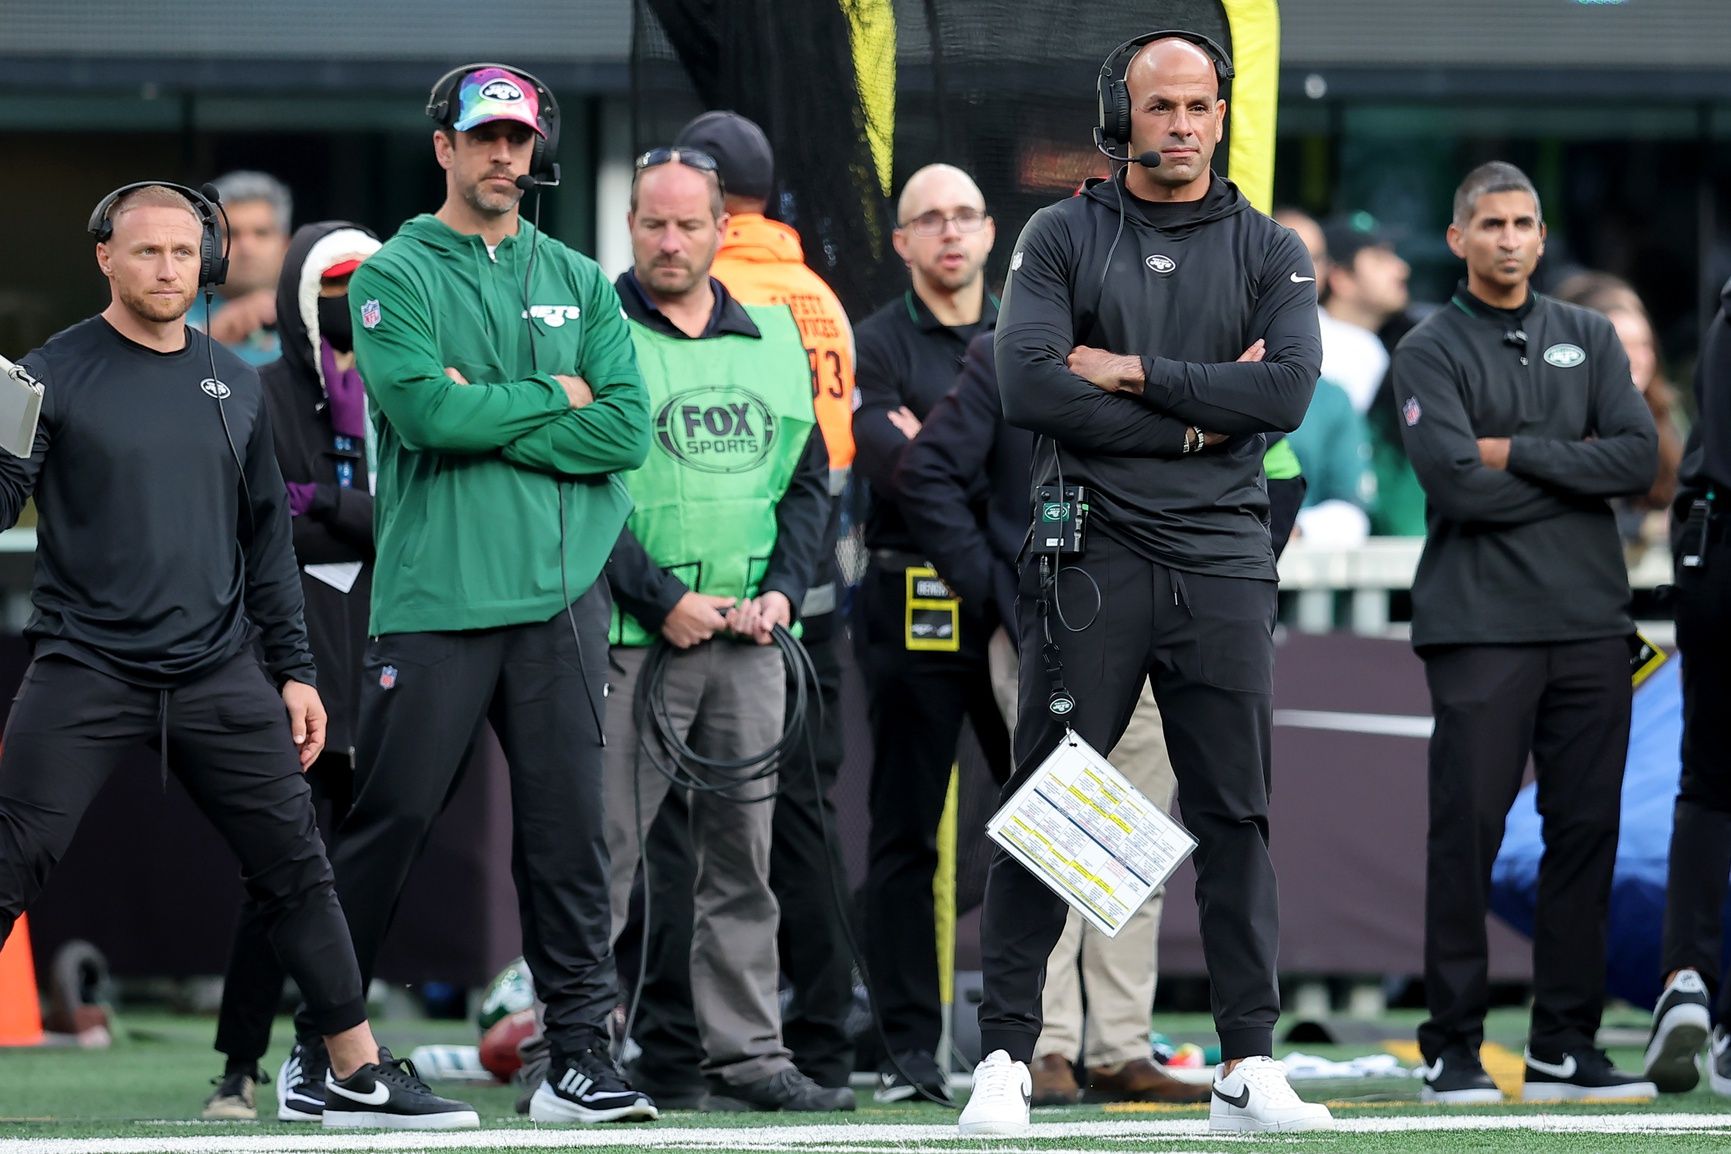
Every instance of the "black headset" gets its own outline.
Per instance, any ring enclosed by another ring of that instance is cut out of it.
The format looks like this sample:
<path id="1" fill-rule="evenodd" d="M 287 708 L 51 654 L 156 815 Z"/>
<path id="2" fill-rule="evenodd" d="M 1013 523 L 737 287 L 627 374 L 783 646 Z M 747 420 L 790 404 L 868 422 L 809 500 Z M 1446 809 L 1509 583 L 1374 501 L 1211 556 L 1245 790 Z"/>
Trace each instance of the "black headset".
<path id="1" fill-rule="evenodd" d="M 131 192 L 150 187 L 161 187 L 179 194 L 187 199 L 201 223 L 200 261 L 198 279 L 198 289 L 214 288 L 225 282 L 229 264 L 227 248 L 223 238 L 223 230 L 218 226 L 219 200 L 211 186 L 209 194 L 170 181 L 148 180 L 128 184 L 114 190 L 99 201 L 91 214 L 87 227 L 89 233 L 100 243 L 110 242 L 114 230 L 111 213 L 116 202 Z"/>
<path id="2" fill-rule="evenodd" d="M 1114 49 L 1103 62 L 1097 78 L 1098 117 L 1094 132 L 1096 144 L 1128 146 L 1131 134 L 1131 105 L 1126 79 L 1116 71 L 1121 58 L 1153 41 L 1170 38 L 1183 39 L 1201 48 L 1213 64 L 1222 92 L 1235 73 L 1230 56 L 1216 41 L 1205 35 L 1185 30 L 1167 29 L 1144 34 L 1125 41 Z"/>
<path id="3" fill-rule="evenodd" d="M 428 116 L 444 128 L 453 129 L 457 103 L 457 88 L 463 78 L 471 73 L 482 69 L 497 68 L 508 72 L 531 85 L 537 96 L 537 120 L 545 136 L 537 135 L 531 157 L 530 174 L 540 183 L 558 183 L 558 167 L 555 162 L 559 137 L 560 115 L 558 103 L 549 89 L 534 75 L 516 66 L 486 62 L 477 62 L 460 66 L 446 73 L 432 87 L 425 110 Z"/>

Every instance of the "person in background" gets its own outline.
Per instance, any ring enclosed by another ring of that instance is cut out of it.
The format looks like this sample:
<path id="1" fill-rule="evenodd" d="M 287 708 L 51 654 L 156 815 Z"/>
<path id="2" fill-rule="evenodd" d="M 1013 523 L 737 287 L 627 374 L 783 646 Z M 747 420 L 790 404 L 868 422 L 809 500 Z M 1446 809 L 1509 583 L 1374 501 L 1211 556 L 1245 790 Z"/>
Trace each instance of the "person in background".
<path id="1" fill-rule="evenodd" d="M 309 642 L 317 660 L 328 717 L 325 750 L 305 774 L 326 833 L 348 810 L 354 771 L 355 729 L 374 555 L 364 389 L 355 362 L 347 289 L 350 274 L 381 245 L 372 233 L 348 222 L 332 221 L 305 226 L 292 238 L 277 296 L 285 354 L 260 372 L 278 460 L 288 492 L 295 555 L 299 564 Z M 259 1069 L 283 990 L 284 970 L 270 944 L 260 904 L 249 899 L 237 924 L 224 983 L 215 1048 L 226 1056 L 226 1066 L 203 1110 L 205 1119 L 256 1119 L 256 1088 L 264 1079 Z"/>
<path id="2" fill-rule="evenodd" d="M 227 282 L 219 289 L 207 315 L 202 295 L 188 315 L 188 323 L 204 331 L 249 363 L 259 367 L 276 360 L 282 351 L 277 328 L 277 288 L 284 259 L 289 245 L 292 213 L 292 194 L 281 181 L 265 173 L 245 170 L 228 173 L 212 182 L 219 195 L 226 229 L 225 242 L 230 263 Z"/>
<path id="3" fill-rule="evenodd" d="M 1612 321 L 1629 359 L 1634 382 L 1651 412 L 1659 438 L 1659 469 L 1647 494 L 1618 500 L 1614 505 L 1625 544 L 1644 548 L 1668 542 L 1669 511 L 1678 487 L 1678 475 L 1687 433 L 1677 389 L 1666 379 L 1649 315 L 1636 290 L 1619 278 L 1603 273 L 1582 273 L 1568 278 L 1558 286 L 1557 298 L 1602 313 Z"/>
<path id="4" fill-rule="evenodd" d="M 984 267 L 996 228 L 975 180 L 954 166 L 933 163 L 910 175 L 899 198 L 893 243 L 910 276 L 910 287 L 862 321 L 858 328 L 858 405 L 853 421 L 858 470 L 872 486 L 864 540 L 872 555 L 856 601 L 855 641 L 866 685 L 873 749 L 863 951 L 889 1052 L 879 1066 L 878 1102 L 923 1098 L 949 1101 L 948 1080 L 937 1060 L 942 1016 L 932 884 L 938 861 L 936 840 L 964 716 L 971 720 L 990 771 L 1001 780 L 1009 774 L 1009 738 L 993 698 L 987 644 L 998 623 L 996 609 L 979 599 L 957 597 L 920 550 L 908 526 L 896 468 L 929 410 L 950 391 L 970 340 L 995 326 L 999 302 L 987 289 Z"/>
<path id="5" fill-rule="evenodd" d="M 1302 508 L 1296 517 L 1298 534 L 1314 545 L 1336 548 L 1357 546 L 1368 535 L 1370 523 L 1367 511 L 1375 501 L 1375 475 L 1371 469 L 1371 449 L 1368 426 L 1346 390 L 1326 376 L 1326 364 L 1302 425 L 1285 439 L 1300 463 L 1306 484 Z M 1318 270 L 1318 292 L 1330 280 L 1334 266 L 1330 263 L 1323 229 L 1307 214 L 1285 207 L 1275 212 L 1274 219 L 1293 231 L 1304 244 Z M 1377 277 L 1352 274 L 1341 278 L 1355 295 L 1365 295 L 1360 280 L 1379 284 Z M 1381 256 L 1359 251 L 1354 259 L 1368 268 L 1388 266 Z M 1326 309 L 1319 316 L 1319 325 L 1327 325 Z"/>

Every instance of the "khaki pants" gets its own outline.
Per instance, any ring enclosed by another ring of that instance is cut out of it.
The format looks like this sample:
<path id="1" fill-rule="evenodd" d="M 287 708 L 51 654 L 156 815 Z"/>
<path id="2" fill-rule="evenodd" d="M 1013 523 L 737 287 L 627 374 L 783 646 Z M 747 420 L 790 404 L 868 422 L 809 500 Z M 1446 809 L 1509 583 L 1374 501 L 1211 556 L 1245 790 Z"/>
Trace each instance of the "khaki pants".
<path id="1" fill-rule="evenodd" d="M 690 971 L 693 1008 L 705 1054 L 702 1073 L 732 1086 L 757 1081 L 793 1064 L 783 1042 L 777 989 L 779 964 L 776 942 L 779 908 L 768 881 L 774 803 L 743 804 L 696 791 L 690 796 L 690 824 L 696 867 Z M 779 650 L 720 640 L 673 653 L 664 682 L 664 705 L 677 731 L 692 748 L 709 757 L 736 758 L 764 751 L 780 737 L 786 702 L 785 673 Z M 648 649 L 614 647 L 610 674 L 605 726 L 604 826 L 611 861 L 610 890 L 613 940 L 621 931 L 644 837 L 671 785 L 641 751 L 632 708 Z M 773 775 L 732 792 L 740 798 L 763 797 L 776 788 Z"/>
<path id="2" fill-rule="evenodd" d="M 1035 1049 L 1036 1059 L 1053 1053 L 1089 1067 L 1109 1067 L 1150 1055 L 1150 1021 L 1157 974 L 1157 938 L 1164 893 L 1155 893 L 1113 939 L 1101 934 L 1072 909 L 1067 914 L 1064 930 L 1048 961 L 1042 999 L 1043 1028 Z M 1147 682 L 1123 737 L 1107 758 L 1156 805 L 1169 808 L 1175 788 L 1175 776 L 1165 745 L 1161 717 Z M 988 653 L 995 697 L 1012 733 L 1015 726 L 1018 692 L 1018 659 L 1007 633 L 1001 627 L 991 639 Z M 1082 992 L 1085 987 L 1088 999 L 1085 1032 Z"/>

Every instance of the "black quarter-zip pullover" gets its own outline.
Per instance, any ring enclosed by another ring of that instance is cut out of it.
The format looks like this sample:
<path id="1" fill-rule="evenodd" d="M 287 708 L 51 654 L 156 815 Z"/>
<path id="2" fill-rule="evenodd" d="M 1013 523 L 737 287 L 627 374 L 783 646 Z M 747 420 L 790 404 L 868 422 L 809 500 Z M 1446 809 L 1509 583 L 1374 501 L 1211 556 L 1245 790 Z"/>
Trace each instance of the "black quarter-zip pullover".
<path id="1" fill-rule="evenodd" d="M 1657 437 L 1650 413 L 1632 381 L 1630 365 L 1610 321 L 1599 314 L 1532 293 L 1526 310 L 1496 310 L 1468 293 L 1463 283 L 1451 301 L 1403 338 L 1393 358 L 1401 435 L 1427 500 L 1427 538 L 1413 586 L 1413 644 L 1555 643 L 1631 633 L 1627 570 L 1609 497 L 1646 492 L 1657 468 Z M 1482 464 L 1478 438 L 1510 438 L 1507 470 Z"/>

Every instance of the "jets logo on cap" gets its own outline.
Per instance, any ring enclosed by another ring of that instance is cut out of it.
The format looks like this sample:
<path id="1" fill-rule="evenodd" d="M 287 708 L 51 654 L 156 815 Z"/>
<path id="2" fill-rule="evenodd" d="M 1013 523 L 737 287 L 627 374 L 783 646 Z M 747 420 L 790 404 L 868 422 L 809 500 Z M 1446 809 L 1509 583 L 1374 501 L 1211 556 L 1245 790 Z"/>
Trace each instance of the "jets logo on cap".
<path id="1" fill-rule="evenodd" d="M 491 81 L 481 88 L 480 95 L 486 99 L 501 101 L 518 101 L 523 99 L 523 93 L 515 84 L 508 80 L 499 78 Z"/>

